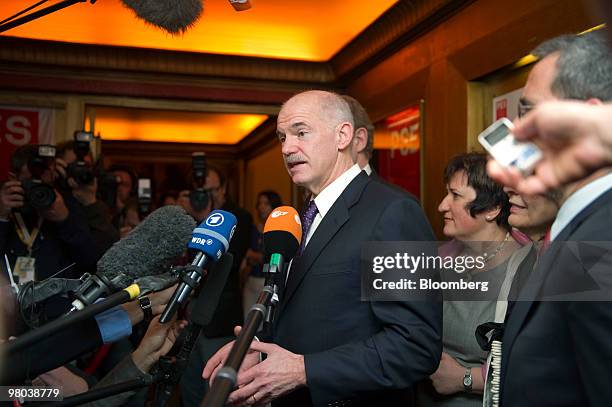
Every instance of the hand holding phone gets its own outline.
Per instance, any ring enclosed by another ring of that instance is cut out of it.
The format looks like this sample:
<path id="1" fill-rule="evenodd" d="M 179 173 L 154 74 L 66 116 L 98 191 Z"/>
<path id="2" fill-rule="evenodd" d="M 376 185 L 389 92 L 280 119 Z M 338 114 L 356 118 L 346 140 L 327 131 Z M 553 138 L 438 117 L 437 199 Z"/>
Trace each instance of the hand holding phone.
<path id="1" fill-rule="evenodd" d="M 534 143 L 517 141 L 512 133 L 513 125 L 509 119 L 505 118 L 501 118 L 494 123 L 477 136 L 480 143 L 495 160 L 505 167 L 515 167 L 520 170 L 523 175 L 528 175 L 532 173 L 536 164 L 542 157 L 542 152 Z"/>

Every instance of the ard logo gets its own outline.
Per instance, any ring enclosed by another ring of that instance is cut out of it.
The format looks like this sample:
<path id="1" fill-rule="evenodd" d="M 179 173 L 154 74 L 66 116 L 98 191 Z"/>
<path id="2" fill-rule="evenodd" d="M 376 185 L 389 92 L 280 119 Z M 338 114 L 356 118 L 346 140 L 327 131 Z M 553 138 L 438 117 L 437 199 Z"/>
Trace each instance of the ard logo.
<path id="1" fill-rule="evenodd" d="M 212 213 L 206 220 L 206 225 L 213 227 L 221 226 L 220 225 L 224 223 L 224 218 L 222 214 L 220 213 Z"/>

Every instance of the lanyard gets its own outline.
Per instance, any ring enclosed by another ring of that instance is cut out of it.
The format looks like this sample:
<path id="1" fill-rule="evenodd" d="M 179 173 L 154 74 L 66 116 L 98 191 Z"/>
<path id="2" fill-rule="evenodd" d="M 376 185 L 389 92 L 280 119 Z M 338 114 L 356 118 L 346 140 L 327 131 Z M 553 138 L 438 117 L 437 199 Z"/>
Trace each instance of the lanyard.
<path id="1" fill-rule="evenodd" d="M 32 247 L 36 238 L 39 233 L 43 220 L 43 218 L 39 217 L 37 225 L 32 231 L 28 231 L 27 227 L 20 213 L 16 212 L 18 213 L 14 213 L 14 217 L 16 221 L 15 229 L 19 237 L 22 242 L 26 247 L 28 251 L 28 255 L 31 256 L 32 252 Z"/>

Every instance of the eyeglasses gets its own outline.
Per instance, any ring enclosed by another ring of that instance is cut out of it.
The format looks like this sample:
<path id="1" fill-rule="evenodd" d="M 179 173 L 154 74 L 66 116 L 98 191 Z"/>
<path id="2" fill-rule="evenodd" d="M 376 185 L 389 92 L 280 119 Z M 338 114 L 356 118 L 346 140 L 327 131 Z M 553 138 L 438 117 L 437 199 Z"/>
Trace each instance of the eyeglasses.
<path id="1" fill-rule="evenodd" d="M 534 108 L 535 108 L 535 105 L 530 103 L 525 103 L 521 101 L 519 101 L 518 108 L 518 117 L 521 118 L 525 116 L 528 113 Z"/>

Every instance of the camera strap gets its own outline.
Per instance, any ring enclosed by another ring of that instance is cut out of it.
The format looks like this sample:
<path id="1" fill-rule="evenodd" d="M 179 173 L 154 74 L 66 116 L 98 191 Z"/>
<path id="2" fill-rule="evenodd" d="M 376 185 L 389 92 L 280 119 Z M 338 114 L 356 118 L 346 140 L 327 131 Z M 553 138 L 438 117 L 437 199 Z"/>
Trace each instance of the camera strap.
<path id="1" fill-rule="evenodd" d="M 15 221 L 15 229 L 17 234 L 22 242 L 26 247 L 28 251 L 28 255 L 31 256 L 32 252 L 32 248 L 35 240 L 38 235 L 43 222 L 43 218 L 39 216 L 38 218 L 37 225 L 30 233 L 20 213 L 17 212 L 13 214 Z"/>

